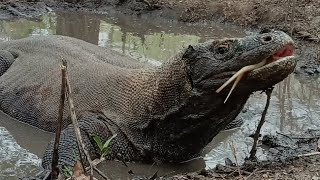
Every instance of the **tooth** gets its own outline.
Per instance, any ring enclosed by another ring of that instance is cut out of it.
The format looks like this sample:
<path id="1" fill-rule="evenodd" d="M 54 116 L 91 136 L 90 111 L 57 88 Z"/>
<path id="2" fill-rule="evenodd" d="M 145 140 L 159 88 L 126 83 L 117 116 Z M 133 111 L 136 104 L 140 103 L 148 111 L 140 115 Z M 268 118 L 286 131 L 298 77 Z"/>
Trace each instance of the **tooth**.
<path id="1" fill-rule="evenodd" d="M 234 89 L 240 81 L 244 74 L 245 73 L 261 67 L 265 65 L 267 61 L 267 59 L 264 59 L 264 60 L 257 64 L 251 65 L 246 66 L 242 68 L 237 72 L 226 82 L 219 88 L 216 91 L 216 93 L 219 93 L 221 91 L 234 80 L 236 79 L 236 80 L 233 85 L 227 97 L 224 102 L 225 103 L 231 94 Z"/>

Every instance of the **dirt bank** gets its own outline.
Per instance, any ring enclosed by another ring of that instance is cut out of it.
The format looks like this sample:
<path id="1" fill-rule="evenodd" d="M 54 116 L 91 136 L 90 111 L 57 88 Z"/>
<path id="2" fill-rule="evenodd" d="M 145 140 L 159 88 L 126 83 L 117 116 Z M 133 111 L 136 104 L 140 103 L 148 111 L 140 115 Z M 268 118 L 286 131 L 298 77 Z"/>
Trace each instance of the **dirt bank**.
<path id="1" fill-rule="evenodd" d="M 292 1 L 274 0 L 183 0 L 96 0 L 92 1 L 86 0 L 45 0 L 47 1 L 31 0 L 23 1 L 3 0 L 6 2 L 0 2 L 0 19 L 8 19 L 18 17 L 31 18 L 35 18 L 51 10 L 86 11 L 103 14 L 112 11 L 117 11 L 121 13 L 133 15 L 147 15 L 165 18 L 171 20 L 176 20 L 186 22 L 216 22 L 231 23 L 242 26 L 250 30 L 257 30 L 267 28 L 281 29 L 296 38 L 298 53 L 301 57 L 295 72 L 311 75 L 316 75 L 320 73 L 320 1 L 310 0 L 296 0 Z"/>
<path id="2" fill-rule="evenodd" d="M 174 180 L 182 180 L 197 179 L 201 180 L 212 179 L 244 179 L 248 180 L 267 179 L 286 179 L 309 180 L 314 180 L 319 179 L 320 171 L 319 165 L 320 163 L 320 155 L 315 155 L 313 156 L 303 157 L 289 160 L 285 162 L 272 162 L 252 163 L 248 163 L 244 165 L 239 168 L 235 167 L 231 167 L 217 166 L 217 168 L 213 170 L 204 170 L 197 172 L 193 173 L 189 173 L 185 175 L 180 175 L 169 178 L 169 179 Z"/>
<path id="3" fill-rule="evenodd" d="M 319 42 L 320 38 L 320 1 L 308 0 L 297 0 L 293 1 L 275 0 L 185 0 L 95 0 L 91 1 L 87 0 L 55 0 L 57 1 L 48 0 L 44 1 L 34 0 L 21 1 L 5 0 L 0 5 L 2 11 L 0 18 L 4 18 L 3 14 L 7 11 L 7 16 L 25 16 L 29 17 L 39 15 L 51 9 L 67 9 L 89 11 L 101 13 L 106 13 L 111 8 L 119 10 L 123 13 L 139 15 L 149 13 L 159 13 L 161 17 L 187 22 L 214 21 L 231 22 L 246 27 L 271 27 L 283 30 L 288 32 L 292 30 L 295 36 L 313 41 Z"/>

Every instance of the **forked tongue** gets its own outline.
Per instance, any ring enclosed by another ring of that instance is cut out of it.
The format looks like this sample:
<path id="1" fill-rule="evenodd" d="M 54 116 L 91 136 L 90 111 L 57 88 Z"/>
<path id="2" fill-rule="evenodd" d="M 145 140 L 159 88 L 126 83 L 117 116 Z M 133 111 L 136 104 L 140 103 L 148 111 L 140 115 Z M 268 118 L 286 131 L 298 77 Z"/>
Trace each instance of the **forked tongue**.
<path id="1" fill-rule="evenodd" d="M 266 59 L 261 62 L 257 64 L 251 65 L 246 66 L 241 69 L 236 73 L 227 81 L 218 89 L 217 88 L 216 93 L 218 93 L 222 90 L 234 80 L 235 80 L 232 87 L 229 92 L 228 95 L 225 100 L 224 103 L 226 102 L 234 89 L 240 81 L 244 74 L 245 73 L 261 67 L 265 65 L 267 63 L 267 59 Z"/>
<path id="2" fill-rule="evenodd" d="M 216 93 L 219 93 L 221 91 L 228 85 L 233 81 L 235 80 L 224 102 L 225 103 L 228 99 L 235 88 L 238 84 L 245 73 L 256 69 L 261 67 L 267 64 L 282 58 L 284 57 L 293 55 L 294 51 L 294 48 L 292 43 L 288 44 L 284 47 L 278 51 L 270 57 L 264 60 L 259 63 L 253 65 L 249 65 L 244 67 L 237 72 L 227 81 L 219 88 L 216 91 Z"/>

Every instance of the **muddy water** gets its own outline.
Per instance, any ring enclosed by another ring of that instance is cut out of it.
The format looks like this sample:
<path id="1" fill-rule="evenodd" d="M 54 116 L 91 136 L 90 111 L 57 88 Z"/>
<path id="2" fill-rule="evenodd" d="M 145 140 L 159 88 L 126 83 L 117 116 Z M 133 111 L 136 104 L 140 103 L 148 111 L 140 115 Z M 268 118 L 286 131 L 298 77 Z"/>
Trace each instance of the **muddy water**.
<path id="1" fill-rule="evenodd" d="M 110 48 L 133 57 L 140 61 L 152 63 L 158 65 L 190 44 L 195 44 L 212 38 L 231 37 L 242 37 L 245 33 L 234 28 L 215 24 L 207 25 L 188 25 L 146 18 L 137 19 L 120 16 L 101 17 L 84 14 L 53 13 L 43 17 L 39 23 L 25 20 L 5 21 L 0 21 L 0 40 L 4 41 L 31 36 L 57 34 L 75 37 L 97 45 Z M 159 170 L 159 175 L 169 175 L 181 172 L 187 172 L 197 170 L 205 167 L 209 168 L 213 167 L 218 163 L 223 163 L 226 157 L 241 163 L 244 157 L 248 155 L 253 140 L 248 136 L 253 133 L 259 120 L 265 104 L 266 98 L 264 94 L 255 93 L 246 105 L 246 111 L 239 115 L 245 120 L 245 124 L 239 129 L 220 133 L 208 146 L 203 153 L 203 158 L 179 165 L 160 165 L 128 164 L 129 168 L 118 162 L 111 162 L 102 165 L 104 170 L 115 179 L 124 179 L 129 176 L 128 171 L 132 170 L 135 174 L 150 175 Z M 302 79 L 292 74 L 291 76 L 275 87 L 267 117 L 267 121 L 263 128 L 263 134 L 269 134 L 297 132 L 302 132 L 308 129 L 318 129 L 320 125 L 320 79 Z M 0 113 L 0 179 L 14 179 L 26 175 L 34 174 L 39 168 L 42 154 L 48 142 L 53 135 L 18 122 Z M 264 151 L 261 147 L 258 151 L 259 159 L 266 159 Z M 235 159 L 231 146 L 237 150 Z"/>

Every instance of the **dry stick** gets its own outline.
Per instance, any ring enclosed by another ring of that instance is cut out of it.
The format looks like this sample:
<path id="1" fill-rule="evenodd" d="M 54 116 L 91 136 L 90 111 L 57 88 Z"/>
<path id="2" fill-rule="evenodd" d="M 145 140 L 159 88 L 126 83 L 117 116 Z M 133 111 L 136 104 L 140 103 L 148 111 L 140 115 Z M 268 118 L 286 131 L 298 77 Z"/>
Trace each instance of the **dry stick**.
<path id="1" fill-rule="evenodd" d="M 314 152 L 310 153 L 298 155 L 298 157 L 305 157 L 309 156 L 320 155 L 320 152 Z"/>
<path id="2" fill-rule="evenodd" d="M 75 110 L 72 98 L 71 97 L 71 89 L 69 80 L 67 75 L 66 74 L 66 79 L 67 93 L 66 93 L 68 100 L 71 116 L 71 118 L 72 122 L 76 137 L 78 147 L 80 148 L 78 149 L 82 149 L 86 157 L 90 167 L 90 180 L 93 180 L 93 168 L 92 161 L 88 152 L 86 149 L 82 139 L 79 126 L 75 112 Z M 82 153 L 80 152 L 79 152 L 80 154 Z"/>
<path id="3" fill-rule="evenodd" d="M 58 162 L 59 158 L 58 151 L 60 139 L 61 131 L 62 127 L 62 123 L 64 106 L 66 90 L 66 63 L 64 60 L 61 67 L 62 77 L 61 91 L 60 98 L 59 111 L 58 118 L 58 122 L 55 137 L 53 153 L 52 159 L 52 163 L 51 180 L 54 180 L 58 178 L 59 173 Z"/>
<path id="4" fill-rule="evenodd" d="M 251 160 L 255 160 L 256 158 L 257 144 L 260 133 L 262 126 L 263 125 L 265 121 L 265 117 L 270 103 L 271 94 L 273 89 L 273 87 L 270 88 L 265 91 L 267 95 L 267 100 L 264 111 L 263 111 L 261 119 L 257 127 L 256 131 L 254 135 L 254 142 L 252 148 L 250 152 L 250 156 L 249 159 Z"/>
<path id="5" fill-rule="evenodd" d="M 236 153 L 236 149 L 232 140 L 230 146 L 231 149 L 236 162 L 236 166 L 238 167 L 238 171 L 239 175 L 241 178 L 242 180 L 242 177 L 239 164 L 238 165 L 238 161 Z"/>
<path id="6" fill-rule="evenodd" d="M 249 180 L 250 177 L 254 175 L 254 172 L 255 174 L 258 170 L 259 169 L 255 169 L 250 175 L 245 178 L 245 180 Z"/>
<path id="7" fill-rule="evenodd" d="M 234 173 L 237 172 L 238 172 L 238 167 L 230 166 L 226 165 L 224 166 L 234 171 L 229 174 L 229 175 Z M 241 170 L 239 171 L 243 172 L 240 174 L 247 174 L 248 175 L 252 173 L 244 170 L 239 169 Z"/>
<path id="8" fill-rule="evenodd" d="M 291 37 L 293 35 L 294 27 L 295 12 L 296 0 L 292 0 L 292 8 L 291 11 L 292 9 L 291 15 L 292 13 L 291 21 L 291 25 L 290 23 L 291 28 L 290 33 Z"/>
<path id="9" fill-rule="evenodd" d="M 106 180 L 109 180 L 109 178 L 102 172 L 96 167 L 93 167 L 96 172 Z"/>
<path id="10" fill-rule="evenodd" d="M 92 163 L 92 164 L 94 167 L 101 163 L 102 162 L 106 160 L 104 159 L 106 158 L 102 157 L 101 158 L 93 160 Z M 85 169 L 87 172 L 90 168 L 91 167 L 86 167 Z"/>
<path id="11" fill-rule="evenodd" d="M 99 158 L 101 159 L 96 159 L 93 161 L 92 162 L 93 167 L 96 172 L 106 180 L 109 180 L 109 178 L 102 172 L 97 168 L 95 167 L 106 159 L 103 157 Z M 85 169 L 86 171 L 90 169 L 90 167 L 86 167 Z"/>
<path id="12" fill-rule="evenodd" d="M 286 137 L 292 140 L 293 139 L 312 139 L 319 138 L 320 136 L 316 136 L 315 134 L 315 136 L 303 137 L 296 137 L 292 136 L 292 138 L 289 133 L 288 135 L 280 132 L 276 132 L 276 133 Z"/>
<path id="13" fill-rule="evenodd" d="M 254 174 L 258 174 L 266 172 L 272 172 L 272 170 L 262 170 L 258 171 L 258 169 L 255 169 L 250 175 L 246 177 L 246 180 L 250 180 L 248 179 L 254 175 Z"/>

